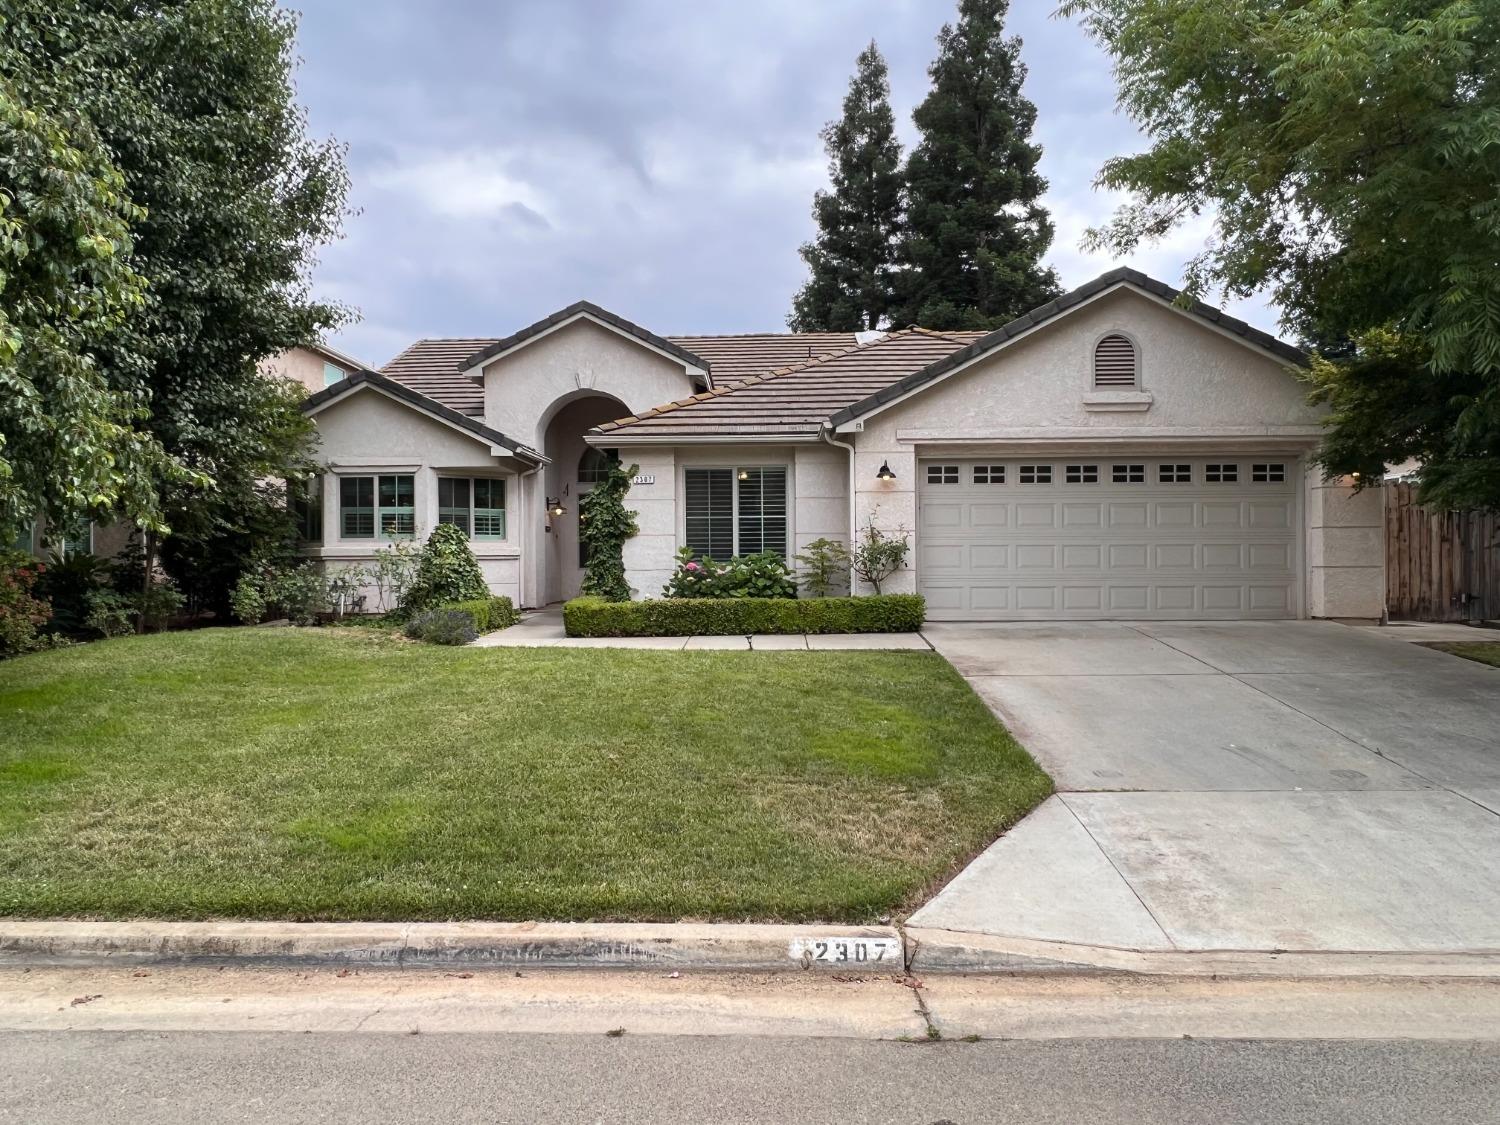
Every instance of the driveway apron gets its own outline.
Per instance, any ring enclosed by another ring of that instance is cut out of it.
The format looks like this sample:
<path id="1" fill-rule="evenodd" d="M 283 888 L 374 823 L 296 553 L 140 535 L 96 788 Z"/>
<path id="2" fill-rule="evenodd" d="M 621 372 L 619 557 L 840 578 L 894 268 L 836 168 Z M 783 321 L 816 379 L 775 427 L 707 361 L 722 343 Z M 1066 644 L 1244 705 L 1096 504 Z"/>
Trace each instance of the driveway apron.
<path id="1" fill-rule="evenodd" d="M 911 924 L 1009 937 L 1133 949 L 1451 952 L 1500 950 L 1500 671 L 1366 630 L 1326 622 L 1112 623 L 930 625 L 925 634 L 1054 777 L 1059 793 L 988 850 L 911 918 Z"/>

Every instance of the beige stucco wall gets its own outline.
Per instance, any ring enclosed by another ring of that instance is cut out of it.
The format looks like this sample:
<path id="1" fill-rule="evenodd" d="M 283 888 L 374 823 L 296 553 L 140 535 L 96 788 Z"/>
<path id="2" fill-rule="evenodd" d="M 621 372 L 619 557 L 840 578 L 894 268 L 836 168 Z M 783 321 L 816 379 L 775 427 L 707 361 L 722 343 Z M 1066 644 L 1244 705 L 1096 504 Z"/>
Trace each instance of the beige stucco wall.
<path id="1" fill-rule="evenodd" d="M 368 566 L 385 541 L 363 539 L 345 540 L 340 535 L 338 477 L 344 475 L 413 474 L 417 540 L 424 539 L 437 524 L 437 481 L 440 475 L 493 476 L 507 481 L 507 540 L 470 541 L 491 592 L 519 601 L 522 524 L 516 467 L 491 454 L 486 444 L 368 388 L 338 401 L 314 415 L 319 437 L 318 458 L 326 467 L 323 503 L 323 545 L 307 550 L 329 570 L 352 564 Z M 374 588 L 367 586 L 368 610 L 378 610 Z"/>
<path id="2" fill-rule="evenodd" d="M 638 599 L 659 597 L 675 566 L 673 557 L 679 543 L 677 450 L 667 446 L 621 447 L 620 456 L 625 465 L 637 464 L 639 476 L 652 479 L 650 483 L 634 483 L 626 497 L 626 507 L 636 512 L 639 533 L 625 543 L 623 553 L 627 578 L 633 597 Z"/>
<path id="3" fill-rule="evenodd" d="M 1349 482 L 1325 480 L 1320 472 L 1310 468 L 1307 479 L 1306 506 L 1307 518 L 1308 608 L 1309 616 L 1339 619 L 1379 620 L 1385 613 L 1384 534 L 1384 491 L 1377 486 L 1356 493 Z"/>
<path id="4" fill-rule="evenodd" d="M 257 368 L 266 375 L 278 375 L 299 383 L 312 394 L 324 389 L 326 385 L 324 367 L 325 363 L 332 363 L 346 375 L 350 372 L 346 365 L 333 362 L 322 355 L 298 346 L 261 361 Z"/>
<path id="5" fill-rule="evenodd" d="M 1169 448 L 1175 443 L 1245 451 L 1262 448 L 1305 453 L 1317 443 L 1322 413 L 1307 402 L 1306 391 L 1281 362 L 1128 288 L 1109 294 L 866 421 L 862 431 L 845 435 L 856 443 L 856 514 L 859 525 L 872 518 L 884 529 L 909 531 L 916 527 L 917 456 L 947 442 L 944 452 L 993 450 L 1044 449 L 1050 444 L 1108 443 Z M 1313 616 L 1378 617 L 1384 596 L 1383 555 L 1366 500 L 1347 512 L 1336 499 L 1343 490 L 1310 487 L 1306 498 L 1308 611 Z M 1096 396 L 1092 389 L 1092 351 L 1100 336 L 1121 331 L 1136 341 L 1140 358 L 1141 394 Z M 915 571 L 909 567 L 885 584 L 892 592 L 915 590 Z M 895 481 L 876 481 L 882 461 L 897 473 Z M 1136 409 L 1100 409 L 1102 405 Z"/>
<path id="6" fill-rule="evenodd" d="M 536 449 L 543 446 L 546 426 L 559 407 L 571 399 L 590 394 L 610 394 L 634 413 L 693 394 L 691 378 L 681 363 L 648 350 L 640 344 L 588 320 L 582 318 L 493 361 L 483 369 L 486 424 Z"/>

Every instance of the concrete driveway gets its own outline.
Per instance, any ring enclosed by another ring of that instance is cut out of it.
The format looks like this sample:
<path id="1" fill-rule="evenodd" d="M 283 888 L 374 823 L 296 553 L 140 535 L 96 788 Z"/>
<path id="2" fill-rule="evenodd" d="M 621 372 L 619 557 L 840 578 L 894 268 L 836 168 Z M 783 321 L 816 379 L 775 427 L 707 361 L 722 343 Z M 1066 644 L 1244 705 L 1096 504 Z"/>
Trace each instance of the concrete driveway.
<path id="1" fill-rule="evenodd" d="M 1053 776 L 1059 792 L 973 863 L 911 919 L 912 924 L 1020 938 L 1150 950 L 1193 949 L 1422 952 L 1500 950 L 1500 671 L 1395 639 L 1400 631 L 1354 628 L 1323 622 L 1225 623 L 933 625 L 925 633 Z"/>

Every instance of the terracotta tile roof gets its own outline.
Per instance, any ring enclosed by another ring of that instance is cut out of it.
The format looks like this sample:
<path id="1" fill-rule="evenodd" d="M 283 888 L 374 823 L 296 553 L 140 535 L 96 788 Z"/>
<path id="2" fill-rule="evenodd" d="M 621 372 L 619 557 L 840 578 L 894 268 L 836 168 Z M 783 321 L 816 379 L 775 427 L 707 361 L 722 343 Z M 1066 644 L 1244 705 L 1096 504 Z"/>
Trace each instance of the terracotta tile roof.
<path id="1" fill-rule="evenodd" d="M 792 334 L 758 333 L 720 336 L 698 335 L 664 337 L 672 344 L 707 361 L 714 384 L 720 386 L 816 357 L 856 346 L 853 333 L 814 333 Z M 460 371 L 473 356 L 497 345 L 500 338 L 420 339 L 382 367 L 382 373 L 462 413 L 478 416 L 483 414 L 483 393 L 480 384 Z"/>
<path id="2" fill-rule="evenodd" d="M 767 435 L 814 435 L 830 415 L 960 350 L 985 334 L 969 332 L 939 333 L 917 327 L 894 332 L 863 346 L 852 347 L 655 408 L 643 414 L 601 425 L 593 432 L 648 437 Z"/>
<path id="3" fill-rule="evenodd" d="M 497 338 L 464 338 L 460 339 L 425 339 L 415 342 L 381 368 L 382 374 L 461 413 L 472 416 L 483 415 L 483 390 L 481 384 L 461 373 L 460 364 L 477 351 L 496 342 Z"/>

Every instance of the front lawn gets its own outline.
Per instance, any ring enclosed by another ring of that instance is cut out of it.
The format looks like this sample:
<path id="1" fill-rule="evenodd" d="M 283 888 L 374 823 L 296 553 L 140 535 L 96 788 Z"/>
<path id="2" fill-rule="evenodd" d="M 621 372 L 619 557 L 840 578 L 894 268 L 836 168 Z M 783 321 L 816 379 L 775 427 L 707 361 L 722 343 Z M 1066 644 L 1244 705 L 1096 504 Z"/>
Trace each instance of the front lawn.
<path id="1" fill-rule="evenodd" d="M 584 649 L 443 649 L 356 630 L 233 629 L 126 638 L 0 662 L 0 914 L 328 919 L 727 919 L 865 921 L 907 904 L 1049 793 L 1051 783 L 943 659 L 922 653 L 693 653 Z"/>
<path id="2" fill-rule="evenodd" d="M 1491 642 L 1433 642 L 1426 646 L 1484 664 L 1500 668 L 1500 640 Z"/>

